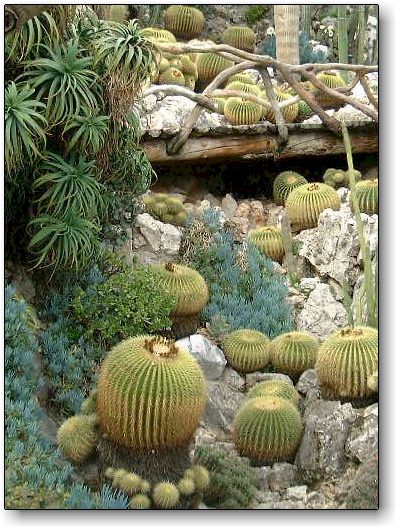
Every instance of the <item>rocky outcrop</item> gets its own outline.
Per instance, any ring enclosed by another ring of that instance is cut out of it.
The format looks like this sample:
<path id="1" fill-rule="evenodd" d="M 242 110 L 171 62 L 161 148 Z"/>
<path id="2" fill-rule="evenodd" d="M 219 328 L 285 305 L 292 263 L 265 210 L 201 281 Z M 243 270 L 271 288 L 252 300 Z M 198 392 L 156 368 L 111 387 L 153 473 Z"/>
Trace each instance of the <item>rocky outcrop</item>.
<path id="1" fill-rule="evenodd" d="M 220 378 L 224 372 L 227 361 L 222 351 L 207 338 L 204 336 L 199 334 L 195 334 L 179 340 L 176 343 L 190 352 L 191 355 L 197 360 L 201 367 L 207 380 L 216 380 Z"/>
<path id="2" fill-rule="evenodd" d="M 353 428 L 346 442 L 346 452 L 349 457 L 356 461 L 363 462 L 371 458 L 377 454 L 378 450 L 378 405 L 377 403 L 365 409 L 363 413 L 361 425 Z"/>

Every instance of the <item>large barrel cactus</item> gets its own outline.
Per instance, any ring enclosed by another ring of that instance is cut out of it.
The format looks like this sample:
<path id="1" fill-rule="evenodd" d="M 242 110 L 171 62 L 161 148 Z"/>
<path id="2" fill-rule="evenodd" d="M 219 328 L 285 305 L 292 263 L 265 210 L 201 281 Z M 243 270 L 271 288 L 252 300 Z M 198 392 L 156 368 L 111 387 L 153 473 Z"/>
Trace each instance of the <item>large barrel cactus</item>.
<path id="1" fill-rule="evenodd" d="M 366 180 L 356 183 L 356 192 L 360 211 L 370 215 L 374 214 L 378 214 L 378 179 L 373 180 Z"/>
<path id="2" fill-rule="evenodd" d="M 292 190 L 301 185 L 308 183 L 306 179 L 298 173 L 293 171 L 282 171 L 275 179 L 273 185 L 273 196 L 276 204 L 284 206 L 287 198 Z"/>
<path id="3" fill-rule="evenodd" d="M 254 51 L 255 41 L 256 39 L 254 31 L 251 28 L 242 26 L 233 26 L 226 29 L 222 34 L 222 41 L 226 44 L 245 51 L 252 52 Z"/>
<path id="4" fill-rule="evenodd" d="M 270 346 L 271 352 L 271 361 L 276 370 L 293 378 L 296 378 L 306 370 L 314 367 L 317 356 L 317 352 L 319 347 L 319 342 L 314 336 L 308 333 L 295 331 L 297 332 L 289 332 L 278 336 L 272 341 Z"/>
<path id="5" fill-rule="evenodd" d="M 255 82 L 249 73 L 245 72 L 241 72 L 241 73 L 234 74 L 228 78 L 227 83 L 228 84 L 237 81 L 241 83 L 250 84 L 254 86 Z"/>
<path id="6" fill-rule="evenodd" d="M 301 438 L 302 430 L 302 424 L 300 415 L 295 405 L 284 398 L 266 396 L 248 399 L 238 411 L 233 422 L 233 435 L 235 446 L 240 455 L 250 458 L 253 462 L 263 465 L 270 465 L 276 462 L 291 460 L 294 456 Z"/>
<path id="7" fill-rule="evenodd" d="M 272 260 L 281 263 L 285 252 L 281 229 L 274 226 L 264 226 L 266 227 L 261 227 L 251 230 L 248 234 L 248 239 L 265 255 Z"/>
<path id="8" fill-rule="evenodd" d="M 270 341 L 266 335 L 258 331 L 249 329 L 242 329 L 232 332 L 226 336 L 222 342 L 222 349 L 227 359 L 234 369 L 242 373 L 254 372 L 263 368 L 269 363 L 270 357 L 270 353 L 269 349 Z"/>
<path id="9" fill-rule="evenodd" d="M 201 84 L 205 86 L 209 84 L 219 73 L 233 65 L 233 62 L 229 60 L 214 53 L 200 53 L 196 61 L 198 74 L 198 78 Z"/>
<path id="10" fill-rule="evenodd" d="M 263 113 L 263 107 L 257 103 L 244 98 L 232 97 L 226 101 L 224 108 L 224 115 L 232 125 L 251 125 L 259 122 Z"/>
<path id="11" fill-rule="evenodd" d="M 97 409 L 100 427 L 115 444 L 139 451 L 162 450 L 188 444 L 198 424 L 203 412 L 206 396 L 204 376 L 198 364 L 189 353 L 170 340 L 154 336 L 140 336 L 125 340 L 113 348 L 103 362 L 98 380 Z"/>
<path id="12" fill-rule="evenodd" d="M 342 397 L 354 399 L 368 397 L 373 393 L 372 386 L 368 386 L 369 379 L 378 369 L 378 331 L 370 327 L 346 327 L 330 335 L 319 347 L 315 368 L 320 382 L 323 388 L 336 398 Z"/>
<path id="13" fill-rule="evenodd" d="M 294 122 L 298 115 L 299 108 L 298 107 L 298 103 L 294 103 L 284 108 L 281 111 L 284 118 L 285 122 L 290 123 Z M 280 90 L 274 90 L 275 97 L 278 102 L 282 102 L 294 96 Z M 275 124 L 275 115 L 273 110 L 270 107 L 266 115 L 266 119 L 271 123 Z M 264 95 L 264 98 L 267 99 L 266 95 Z"/>
<path id="14" fill-rule="evenodd" d="M 248 93 L 259 96 L 260 97 L 262 92 L 260 88 L 257 85 L 239 81 L 234 80 L 236 81 L 229 82 L 226 86 L 225 90 L 234 90 L 246 93 Z"/>
<path id="15" fill-rule="evenodd" d="M 286 201 L 285 206 L 291 223 L 291 227 L 295 230 L 302 230 L 317 227 L 319 215 L 323 211 L 328 208 L 336 210 L 340 209 L 341 200 L 335 189 L 328 185 L 316 182 L 302 185 L 293 190 L 289 195 Z"/>
<path id="16" fill-rule="evenodd" d="M 164 22 L 165 28 L 171 32 L 177 37 L 185 40 L 192 39 L 200 35 L 204 26 L 204 14 L 198 9 L 190 6 L 182 5 L 172 5 L 164 11 Z"/>

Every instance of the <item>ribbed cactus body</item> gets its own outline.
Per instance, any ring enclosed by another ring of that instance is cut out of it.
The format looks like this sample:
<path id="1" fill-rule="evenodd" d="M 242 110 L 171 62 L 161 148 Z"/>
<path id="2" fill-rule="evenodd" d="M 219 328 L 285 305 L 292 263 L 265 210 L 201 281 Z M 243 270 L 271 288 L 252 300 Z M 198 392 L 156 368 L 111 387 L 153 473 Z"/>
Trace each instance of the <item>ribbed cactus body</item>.
<path id="1" fill-rule="evenodd" d="M 233 435 L 236 448 L 240 454 L 264 465 L 270 465 L 275 462 L 291 460 L 294 456 L 301 438 L 302 430 L 302 424 L 300 415 L 295 405 L 283 398 L 266 396 L 248 399 L 239 410 L 235 416 L 233 423 Z"/>
<path id="2" fill-rule="evenodd" d="M 259 104 L 243 98 L 231 97 L 225 102 L 224 113 L 225 117 L 229 120 L 232 125 L 250 125 L 258 123 L 262 117 L 263 107 Z"/>
<path id="3" fill-rule="evenodd" d="M 185 86 L 185 79 L 183 74 L 178 68 L 170 67 L 159 74 L 158 80 L 158 84 L 168 84 L 172 85 Z"/>
<path id="4" fill-rule="evenodd" d="M 242 83 L 254 85 L 255 83 L 251 76 L 247 73 L 246 72 L 242 72 L 240 73 L 234 74 L 228 78 L 227 83 L 228 84 L 229 84 L 236 81 Z"/>
<path id="5" fill-rule="evenodd" d="M 293 171 L 282 171 L 275 179 L 273 185 L 273 196 L 276 204 L 284 206 L 287 198 L 292 190 L 301 185 L 308 183 L 306 179 L 298 173 Z"/>
<path id="6" fill-rule="evenodd" d="M 297 116 L 296 121 L 303 121 L 307 119 L 308 119 L 314 115 L 314 113 L 310 106 L 304 100 L 300 100 L 299 102 L 298 100 L 298 112 Z"/>
<path id="7" fill-rule="evenodd" d="M 222 41 L 226 44 L 245 51 L 252 52 L 254 51 L 255 41 L 256 39 L 254 31 L 251 28 L 242 26 L 234 26 L 226 29 L 222 34 Z"/>
<path id="8" fill-rule="evenodd" d="M 191 468 L 185 472 L 185 477 L 190 474 L 189 478 L 192 478 L 198 491 L 203 491 L 209 486 L 210 482 L 210 475 L 208 470 L 202 465 L 197 464 L 190 467 Z"/>
<path id="9" fill-rule="evenodd" d="M 154 487 L 153 494 L 152 498 L 154 503 L 158 508 L 165 509 L 170 509 L 176 507 L 179 501 L 180 495 L 178 488 L 170 482 L 160 482 Z"/>
<path id="10" fill-rule="evenodd" d="M 143 198 L 143 202 L 146 210 L 149 214 L 163 222 L 178 225 L 182 225 L 185 223 L 187 216 L 187 212 L 181 200 L 177 198 L 161 193 L 152 193 Z"/>
<path id="11" fill-rule="evenodd" d="M 244 373 L 253 372 L 263 368 L 270 362 L 270 341 L 265 334 L 255 330 L 246 329 L 242 329 L 233 332 L 226 336 L 222 342 L 222 349 L 228 361 L 236 371 Z"/>
<path id="12" fill-rule="evenodd" d="M 96 425 L 97 423 L 97 417 L 94 413 L 89 415 L 77 415 L 67 419 L 59 428 L 57 434 L 57 442 L 60 450 L 71 462 L 79 464 L 87 460 L 95 450 L 97 443 L 98 437 Z"/>
<path id="13" fill-rule="evenodd" d="M 256 384 L 249 391 L 246 398 L 250 399 L 258 397 L 276 397 L 283 398 L 289 401 L 295 405 L 297 405 L 299 399 L 299 395 L 292 384 L 285 381 L 274 379 L 275 380 L 270 379 Z"/>
<path id="14" fill-rule="evenodd" d="M 356 191 L 360 212 L 362 212 L 370 215 L 374 214 L 378 214 L 378 179 L 373 180 L 365 180 L 357 183 L 356 187 Z"/>
<path id="15" fill-rule="evenodd" d="M 96 412 L 96 399 L 97 393 L 96 389 L 95 389 L 90 392 L 90 393 L 88 397 L 83 401 L 81 408 L 81 413 L 87 415 L 92 414 Z"/>
<path id="16" fill-rule="evenodd" d="M 378 330 L 368 327 L 358 327 L 352 328 L 348 327 L 334 333 L 327 338 L 319 348 L 315 368 L 321 385 L 336 397 L 359 398 L 370 396 L 372 391 L 368 388 L 368 380 L 378 369 Z"/>
<path id="17" fill-rule="evenodd" d="M 169 31 L 161 28 L 152 27 L 148 27 L 140 30 L 140 34 L 141 36 L 154 41 L 159 40 L 164 42 L 168 42 L 172 43 L 177 41 L 176 37 Z"/>
<path id="18" fill-rule="evenodd" d="M 314 367 L 319 346 L 318 340 L 313 336 L 305 332 L 290 332 L 278 336 L 272 341 L 270 346 L 271 352 L 271 362 L 277 371 L 290 376 L 295 379 L 306 370 Z"/>
<path id="19" fill-rule="evenodd" d="M 128 448 L 145 451 L 150 450 L 159 450 L 186 445 L 195 431 L 202 414 L 205 402 L 205 384 L 202 372 L 198 364 L 189 353 L 171 341 L 154 336 L 141 336 L 125 340 L 112 349 L 102 364 L 98 384 L 97 407 L 100 426 L 113 442 Z"/>
<path id="20" fill-rule="evenodd" d="M 218 107 L 218 113 L 223 115 L 224 113 L 225 106 L 227 99 L 228 98 L 216 97 L 210 96 L 210 97 L 213 101 L 217 103 Z"/>
<path id="21" fill-rule="evenodd" d="M 208 287 L 203 277 L 195 270 L 186 266 L 171 263 L 154 265 L 153 267 L 156 271 L 160 282 L 165 290 L 176 296 L 176 305 L 172 313 L 173 316 L 186 316 L 196 314 L 202 310 L 208 301 L 209 295 Z"/>
<path id="22" fill-rule="evenodd" d="M 204 27 L 204 16 L 202 12 L 196 8 L 184 5 L 172 5 L 164 11 L 164 22 L 165 28 L 173 33 L 177 38 L 186 39 L 192 39 L 200 35 Z"/>
<path id="23" fill-rule="evenodd" d="M 162 73 L 170 68 L 170 63 L 166 58 L 162 57 L 161 59 L 158 67 L 159 73 Z"/>
<path id="24" fill-rule="evenodd" d="M 281 263 L 285 252 L 284 247 L 281 230 L 280 228 L 272 226 L 266 226 L 264 227 L 260 227 L 250 231 L 248 234 L 248 239 L 265 255 L 272 260 Z"/>
<path id="25" fill-rule="evenodd" d="M 221 72 L 226 69 L 232 66 L 233 62 L 225 58 L 220 56 L 213 53 L 200 53 L 196 61 L 198 73 L 198 78 L 201 84 L 207 85 Z"/>
<path id="26" fill-rule="evenodd" d="M 294 189 L 289 195 L 286 201 L 285 205 L 292 227 L 297 230 L 307 229 L 317 227 L 319 215 L 323 211 L 328 208 L 339 211 L 341 202 L 340 198 L 335 189 L 325 184 L 316 182 L 302 185 Z"/>
<path id="27" fill-rule="evenodd" d="M 238 81 L 234 81 L 227 84 L 225 89 L 228 90 L 234 90 L 259 96 L 261 96 L 261 90 L 258 86 L 254 84 L 250 84 L 243 82 Z"/>
<path id="28" fill-rule="evenodd" d="M 340 169 L 328 168 L 324 173 L 323 177 L 324 183 L 336 189 L 348 185 L 348 175 L 346 171 Z"/>
<path id="29" fill-rule="evenodd" d="M 334 89 L 342 87 L 346 85 L 345 81 L 341 77 L 335 73 L 331 72 L 322 72 L 317 75 L 318 80 L 322 82 L 329 88 Z M 325 107 L 339 105 L 341 104 L 339 100 L 325 93 L 318 90 L 315 97 L 317 101 L 321 106 Z"/>
<path id="30" fill-rule="evenodd" d="M 282 114 L 284 118 L 285 122 L 290 123 L 294 122 L 297 117 L 298 113 L 298 102 L 288 106 L 282 109 Z M 278 90 L 274 90 L 276 99 L 279 103 L 280 102 L 284 101 L 292 97 L 291 95 L 285 92 Z M 266 118 L 271 123 L 275 124 L 275 115 L 272 109 L 269 109 L 267 113 Z"/>

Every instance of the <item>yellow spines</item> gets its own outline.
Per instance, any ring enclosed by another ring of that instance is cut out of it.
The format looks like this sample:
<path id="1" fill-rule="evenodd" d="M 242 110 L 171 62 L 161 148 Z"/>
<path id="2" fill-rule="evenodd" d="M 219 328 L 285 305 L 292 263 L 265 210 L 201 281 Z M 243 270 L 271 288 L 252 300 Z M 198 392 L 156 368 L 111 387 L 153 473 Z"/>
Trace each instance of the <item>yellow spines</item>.
<path id="1" fill-rule="evenodd" d="M 208 84 L 221 72 L 235 64 L 231 61 L 214 53 L 200 53 L 196 61 L 199 81 L 203 84 Z"/>
<path id="2" fill-rule="evenodd" d="M 199 9 L 184 5 L 172 5 L 164 11 L 164 22 L 165 28 L 173 33 L 177 37 L 185 40 L 192 39 L 200 35 L 204 27 L 204 15 Z"/>
<path id="3" fill-rule="evenodd" d="M 97 417 L 94 413 L 89 415 L 77 415 L 67 419 L 59 428 L 57 434 L 57 441 L 59 448 L 62 452 L 71 462 L 79 464 L 85 462 L 95 450 L 98 438 L 97 429 Z"/>
<path id="4" fill-rule="evenodd" d="M 234 26 L 226 29 L 222 34 L 222 41 L 226 44 L 245 51 L 252 52 L 254 51 L 255 41 L 256 39 L 254 31 L 251 28 L 242 26 Z"/>
<path id="5" fill-rule="evenodd" d="M 222 340 L 222 349 L 228 361 L 236 371 L 244 373 L 254 372 L 263 368 L 270 362 L 270 341 L 265 334 L 255 330 L 247 329 L 241 329 L 230 333 Z"/>
<path id="6" fill-rule="evenodd" d="M 149 497 L 147 495 L 143 494 L 135 494 L 131 499 L 129 503 L 129 508 L 132 509 L 149 509 L 151 505 L 151 501 Z"/>
<path id="7" fill-rule="evenodd" d="M 258 383 L 251 388 L 247 394 L 247 398 L 250 399 L 258 397 L 278 397 L 286 399 L 295 405 L 297 405 L 299 400 L 299 394 L 291 383 L 284 381 L 276 379 L 271 379 Z"/>
<path id="8" fill-rule="evenodd" d="M 314 368 L 317 356 L 317 352 L 319 347 L 319 342 L 314 336 L 308 333 L 295 331 L 282 334 L 278 336 L 272 341 L 270 346 L 271 352 L 271 362 L 277 371 L 290 376 L 295 379 L 306 370 Z"/>
<path id="9" fill-rule="evenodd" d="M 298 173 L 293 171 L 284 171 L 279 173 L 275 179 L 273 185 L 273 196 L 276 204 L 284 206 L 287 198 L 292 190 L 301 185 L 308 183 L 306 179 Z"/>
<path id="10" fill-rule="evenodd" d="M 259 122 L 263 113 L 263 107 L 257 103 L 243 98 L 231 97 L 225 102 L 224 113 L 225 117 L 229 120 L 232 125 L 252 125 Z"/>
<path id="11" fill-rule="evenodd" d="M 240 73 L 234 74 L 228 78 L 227 83 L 228 84 L 237 81 L 242 83 L 254 85 L 255 83 L 251 76 L 246 72 L 242 72 Z"/>
<path id="12" fill-rule="evenodd" d="M 180 497 L 180 493 L 177 487 L 170 482 L 166 481 L 157 484 L 154 488 L 152 497 L 154 504 L 158 507 L 162 509 L 168 509 L 175 508 L 179 502 Z"/>
<path id="13" fill-rule="evenodd" d="M 262 92 L 260 88 L 254 84 L 251 84 L 243 82 L 238 81 L 234 81 L 227 84 L 225 89 L 228 90 L 234 90 L 252 94 L 257 96 L 260 97 Z"/>
<path id="14" fill-rule="evenodd" d="M 185 86 L 185 80 L 184 76 L 180 70 L 173 67 L 171 67 L 161 72 L 158 78 L 158 84 L 162 85 L 163 84 L 169 84 L 174 85 Z"/>
<path id="15" fill-rule="evenodd" d="M 342 87 L 346 85 L 345 81 L 338 75 L 334 72 L 326 71 L 328 72 L 322 72 L 317 75 L 317 79 L 324 83 L 328 88 L 334 89 Z M 341 104 L 340 100 L 337 99 L 317 89 L 315 97 L 317 101 L 321 106 L 326 107 L 333 106 Z"/>
<path id="16" fill-rule="evenodd" d="M 148 27 L 140 30 L 140 35 L 145 38 L 149 40 L 155 41 L 159 41 L 173 43 L 177 42 L 176 38 L 171 32 L 161 28 L 152 27 Z"/>
<path id="17" fill-rule="evenodd" d="M 356 192 L 360 211 L 370 215 L 378 214 L 378 179 L 373 180 L 365 180 L 361 181 L 356 184 Z M 351 197 L 350 199 L 350 204 L 352 207 Z"/>
<path id="18" fill-rule="evenodd" d="M 288 106 L 282 109 L 282 114 L 284 118 L 285 122 L 290 123 L 294 122 L 298 115 L 299 108 L 297 103 Z M 293 96 L 285 92 L 279 90 L 275 90 L 275 96 L 277 101 L 280 102 L 287 100 Z M 275 122 L 275 116 L 273 111 L 270 107 L 265 118 L 270 122 L 274 124 Z M 266 99 L 266 96 L 263 97 Z"/>
<path id="19" fill-rule="evenodd" d="M 280 228 L 272 226 L 264 226 L 266 227 L 261 227 L 251 230 L 248 234 L 248 239 L 265 255 L 272 260 L 281 263 L 285 252 L 284 247 L 281 230 Z"/>

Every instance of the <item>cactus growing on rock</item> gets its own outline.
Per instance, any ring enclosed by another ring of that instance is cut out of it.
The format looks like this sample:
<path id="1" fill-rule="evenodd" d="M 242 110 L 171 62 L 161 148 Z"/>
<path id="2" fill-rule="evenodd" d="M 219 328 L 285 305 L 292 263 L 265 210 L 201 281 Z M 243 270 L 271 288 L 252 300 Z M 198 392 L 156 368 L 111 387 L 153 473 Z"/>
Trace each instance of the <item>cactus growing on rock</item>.
<path id="1" fill-rule="evenodd" d="M 356 193 L 360 212 L 363 212 L 369 215 L 378 214 L 378 179 L 373 180 L 365 180 L 357 183 L 356 188 Z"/>
<path id="2" fill-rule="evenodd" d="M 263 107 L 259 104 L 243 98 L 231 97 L 225 102 L 224 113 L 225 117 L 234 125 L 251 125 L 259 122 L 263 113 Z"/>
<path id="3" fill-rule="evenodd" d="M 171 66 L 167 69 L 160 73 L 158 79 L 158 84 L 168 84 L 172 85 L 185 86 L 185 79 L 183 73 L 177 68 Z"/>
<path id="4" fill-rule="evenodd" d="M 233 26 L 226 29 L 222 34 L 222 41 L 226 44 L 245 51 L 252 52 L 254 51 L 255 41 L 256 39 L 254 31 L 251 28 L 242 26 Z"/>
<path id="5" fill-rule="evenodd" d="M 324 210 L 328 208 L 339 211 L 341 202 L 340 198 L 335 189 L 325 184 L 316 182 L 302 185 L 292 190 L 287 199 L 285 205 L 291 224 L 292 230 L 298 230 L 309 229 L 317 226 L 320 213 Z"/>
<path id="6" fill-rule="evenodd" d="M 95 450 L 98 438 L 97 429 L 97 417 L 94 413 L 89 415 L 77 415 L 69 418 L 59 427 L 57 434 L 57 441 L 60 451 L 72 462 L 78 464 L 85 462 Z"/>
<path id="7" fill-rule="evenodd" d="M 255 330 L 245 329 L 233 331 L 222 340 L 222 349 L 226 358 L 233 368 L 239 372 L 244 373 L 254 372 L 263 368 L 269 363 L 270 359 L 270 348 L 269 350 L 270 341 L 265 334 Z"/>
<path id="8" fill-rule="evenodd" d="M 315 367 L 320 383 L 332 396 L 355 399 L 369 397 L 372 392 L 368 386 L 368 380 L 378 369 L 378 331 L 370 327 L 346 327 L 330 335 L 319 348 Z"/>
<path id="9" fill-rule="evenodd" d="M 274 226 L 264 226 L 266 227 L 261 227 L 251 230 L 248 234 L 248 239 L 265 255 L 270 259 L 279 263 L 281 263 L 285 252 L 284 247 L 281 229 Z"/>
<path id="10" fill-rule="evenodd" d="M 291 191 L 297 187 L 304 184 L 308 183 L 306 179 L 298 173 L 293 171 L 282 171 L 275 179 L 273 185 L 273 196 L 276 204 L 284 206 L 287 199 Z"/>
<path id="11" fill-rule="evenodd" d="M 248 399 L 236 413 L 233 423 L 233 435 L 235 446 L 240 455 L 248 457 L 255 463 L 263 465 L 271 465 L 275 462 L 291 460 L 294 456 L 302 434 L 302 423 L 300 415 L 295 405 L 284 398 L 267 396 Z"/>
<path id="12" fill-rule="evenodd" d="M 202 31 L 204 26 L 204 15 L 199 9 L 184 5 L 172 5 L 164 11 L 164 22 L 165 28 L 173 33 L 178 38 L 186 40 L 198 37 Z"/>
<path id="13" fill-rule="evenodd" d="M 158 507 L 162 509 L 170 509 L 176 507 L 179 501 L 180 493 L 177 487 L 170 482 L 166 481 L 157 484 L 154 488 L 152 497 L 154 504 Z"/>
<path id="14" fill-rule="evenodd" d="M 271 361 L 276 370 L 295 379 L 306 370 L 314 367 L 319 346 L 318 340 L 311 334 L 304 332 L 289 332 L 278 336 L 272 341 L 270 346 L 271 354 Z"/>
<path id="15" fill-rule="evenodd" d="M 100 426 L 112 441 L 119 445 L 139 451 L 160 450 L 187 445 L 195 430 L 203 412 L 205 401 L 205 384 L 203 374 L 198 364 L 187 351 L 176 345 L 173 341 L 155 336 L 140 336 L 125 340 L 113 348 L 103 362 L 98 381 L 97 407 Z"/>
<path id="16" fill-rule="evenodd" d="M 219 73 L 233 65 L 232 61 L 220 56 L 213 53 L 200 53 L 198 58 L 196 62 L 198 74 L 198 78 L 201 84 L 206 85 L 210 83 Z"/>
<path id="17" fill-rule="evenodd" d="M 258 383 L 251 388 L 247 394 L 247 398 L 250 399 L 258 397 L 278 397 L 283 398 L 289 401 L 295 405 L 297 405 L 299 399 L 299 395 L 292 384 L 285 381 L 280 380 L 276 379 L 271 379 Z"/>

